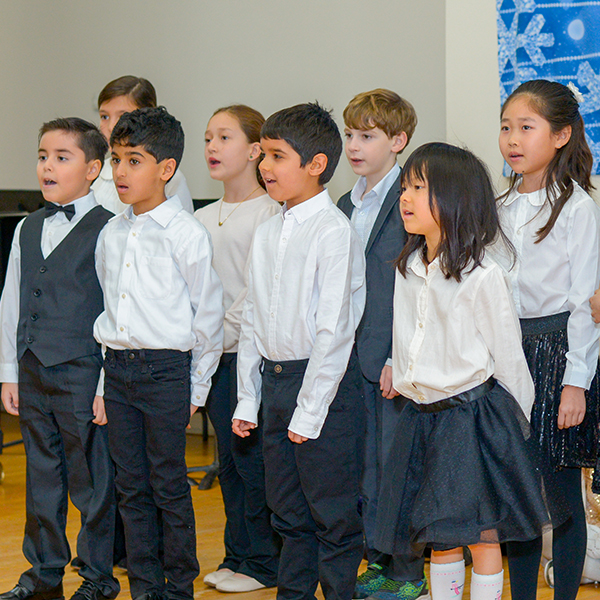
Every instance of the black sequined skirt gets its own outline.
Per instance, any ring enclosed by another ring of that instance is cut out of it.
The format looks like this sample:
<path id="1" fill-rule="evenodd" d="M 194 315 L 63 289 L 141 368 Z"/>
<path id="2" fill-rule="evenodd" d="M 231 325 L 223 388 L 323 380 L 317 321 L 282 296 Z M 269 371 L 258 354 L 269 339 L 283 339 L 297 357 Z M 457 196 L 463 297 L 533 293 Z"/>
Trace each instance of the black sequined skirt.
<path id="1" fill-rule="evenodd" d="M 558 415 L 566 363 L 566 354 L 568 350 L 567 328 L 568 312 L 538 319 L 522 319 L 523 348 L 535 386 L 535 399 L 531 417 L 532 434 L 538 441 L 542 454 L 555 470 L 563 467 L 586 468 L 596 467 L 598 455 L 600 412 L 600 389 L 598 372 L 594 377 L 589 390 L 586 391 L 586 414 L 582 423 L 578 426 L 565 429 L 558 429 Z"/>
<path id="2" fill-rule="evenodd" d="M 440 550 L 484 542 L 525 541 L 537 538 L 546 530 L 565 521 L 569 514 L 561 496 L 555 497 L 555 485 L 546 490 L 540 466 L 541 460 L 536 441 L 529 433 L 529 423 L 515 399 L 497 383 L 482 396 L 460 405 L 449 404 L 441 412 L 424 412 L 425 408 L 409 402 L 402 413 L 395 435 L 394 446 L 385 466 L 378 510 L 376 549 L 389 554 L 421 553 L 425 545 Z"/>

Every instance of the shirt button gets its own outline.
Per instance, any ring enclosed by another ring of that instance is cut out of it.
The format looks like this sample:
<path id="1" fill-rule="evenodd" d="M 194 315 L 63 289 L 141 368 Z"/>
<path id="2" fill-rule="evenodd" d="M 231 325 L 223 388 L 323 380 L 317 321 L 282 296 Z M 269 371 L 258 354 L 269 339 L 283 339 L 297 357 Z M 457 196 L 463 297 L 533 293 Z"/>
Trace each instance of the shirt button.
<path id="1" fill-rule="evenodd" d="M 408 369 L 412 371 L 413 369 L 413 365 L 409 365 Z"/>
<path id="2" fill-rule="evenodd" d="M 135 237 L 136 237 L 137 233 L 136 235 L 136 232 L 132 232 L 132 236 Z"/>
<path id="3" fill-rule="evenodd" d="M 423 328 L 423 323 L 419 323 L 419 328 Z"/>
<path id="4" fill-rule="evenodd" d="M 287 242 L 287 238 L 282 238 L 282 242 L 285 242 L 283 243 Z"/>
<path id="5" fill-rule="evenodd" d="M 425 400 L 424 396 L 420 395 L 419 397 L 418 395 L 418 399 L 421 401 L 424 401 Z"/>
<path id="6" fill-rule="evenodd" d="M 200 400 L 200 396 L 198 395 L 197 394 L 196 399 Z"/>
<path id="7" fill-rule="evenodd" d="M 126 267 L 130 267 L 132 265 L 130 263 L 126 263 Z"/>
<path id="8" fill-rule="evenodd" d="M 275 316 L 273 312 L 270 313 L 271 318 L 274 318 Z"/>
<path id="9" fill-rule="evenodd" d="M 124 299 L 126 298 L 126 294 L 124 292 L 122 295 L 123 300 Z"/>
<path id="10" fill-rule="evenodd" d="M 124 327 L 122 326 L 119 328 L 121 332 L 124 331 Z"/>
<path id="11" fill-rule="evenodd" d="M 277 274 L 275 274 L 275 280 L 278 280 L 279 279 L 279 275 Z"/>
<path id="12" fill-rule="evenodd" d="M 198 375 L 202 376 L 202 372 L 200 370 L 198 371 L 197 372 Z"/>

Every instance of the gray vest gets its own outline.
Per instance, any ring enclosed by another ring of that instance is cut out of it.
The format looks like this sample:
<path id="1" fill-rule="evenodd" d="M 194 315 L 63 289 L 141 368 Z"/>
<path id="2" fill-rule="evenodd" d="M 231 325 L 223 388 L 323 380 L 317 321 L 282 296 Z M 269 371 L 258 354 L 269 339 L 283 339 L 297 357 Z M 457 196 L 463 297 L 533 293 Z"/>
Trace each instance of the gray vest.
<path id="1" fill-rule="evenodd" d="M 46 368 L 82 357 L 99 353 L 99 347 L 93 336 L 93 324 L 103 309 L 103 296 L 96 274 L 94 256 L 97 237 L 112 214 L 98 205 L 86 214 L 45 260 L 41 251 L 41 236 L 45 213 L 43 209 L 34 212 L 24 221 L 20 235 L 21 257 L 20 306 L 17 334 L 17 357 L 19 361 L 28 348 Z"/>

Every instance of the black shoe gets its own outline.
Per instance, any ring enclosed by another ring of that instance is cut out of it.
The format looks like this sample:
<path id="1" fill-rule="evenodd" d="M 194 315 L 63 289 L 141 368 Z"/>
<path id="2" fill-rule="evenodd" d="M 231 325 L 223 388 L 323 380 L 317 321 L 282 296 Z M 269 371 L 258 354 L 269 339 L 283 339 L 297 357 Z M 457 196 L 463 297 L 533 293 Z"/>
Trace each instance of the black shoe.
<path id="1" fill-rule="evenodd" d="M 57 586 L 48 590 L 35 592 L 30 591 L 22 585 L 18 584 L 10 591 L 0 594 L 0 600 L 64 600 L 63 589 L 62 583 Z"/>
<path id="2" fill-rule="evenodd" d="M 134 599 L 132 600 L 164 600 L 164 596 L 161 594 L 157 592 L 148 592 L 150 593 L 145 593 L 141 595 Z"/>
<path id="3" fill-rule="evenodd" d="M 70 565 L 73 569 L 78 570 L 84 567 L 85 565 L 84 561 L 80 558 L 80 557 L 76 556 L 71 560 Z"/>
<path id="4" fill-rule="evenodd" d="M 71 598 L 71 600 L 108 600 L 108 598 L 104 596 L 99 588 L 94 584 L 90 581 L 84 580 L 78 589 Z"/>

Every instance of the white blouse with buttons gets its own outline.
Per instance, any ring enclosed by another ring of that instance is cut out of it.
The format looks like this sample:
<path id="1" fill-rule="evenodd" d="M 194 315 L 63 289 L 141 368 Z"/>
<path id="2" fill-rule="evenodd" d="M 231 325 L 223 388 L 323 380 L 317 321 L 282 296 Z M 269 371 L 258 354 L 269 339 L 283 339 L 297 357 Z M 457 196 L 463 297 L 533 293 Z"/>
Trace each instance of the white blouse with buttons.
<path id="1" fill-rule="evenodd" d="M 461 281 L 445 278 L 437 259 L 426 267 L 418 251 L 409 258 L 406 279 L 397 270 L 394 295 L 393 358 L 393 387 L 402 395 L 418 403 L 433 403 L 476 387 L 492 376 L 515 397 L 529 419 L 534 396 L 533 384 L 522 349 L 520 327 L 507 281 L 501 268 L 486 256 L 482 265 L 469 273 L 464 273 Z"/>

